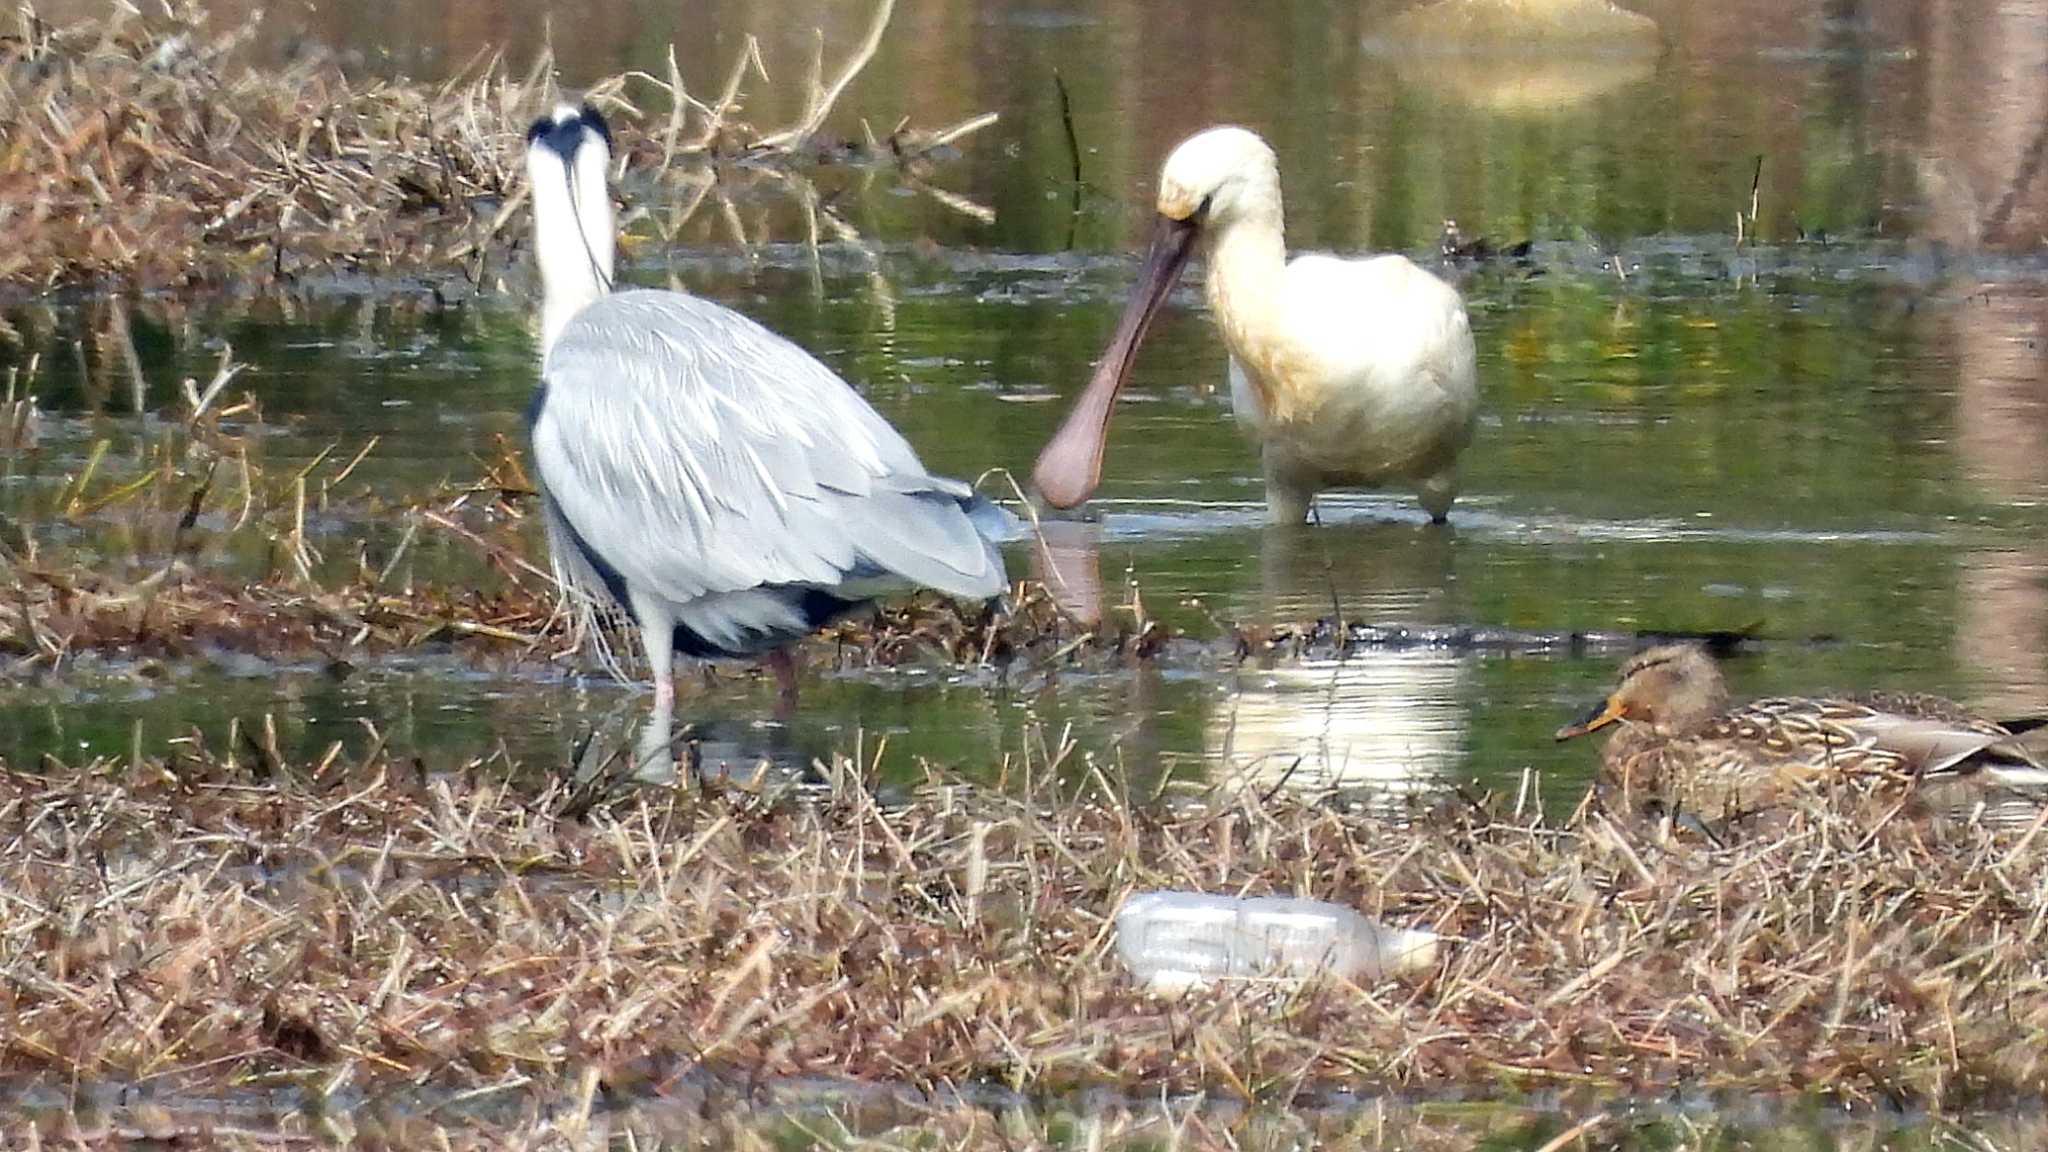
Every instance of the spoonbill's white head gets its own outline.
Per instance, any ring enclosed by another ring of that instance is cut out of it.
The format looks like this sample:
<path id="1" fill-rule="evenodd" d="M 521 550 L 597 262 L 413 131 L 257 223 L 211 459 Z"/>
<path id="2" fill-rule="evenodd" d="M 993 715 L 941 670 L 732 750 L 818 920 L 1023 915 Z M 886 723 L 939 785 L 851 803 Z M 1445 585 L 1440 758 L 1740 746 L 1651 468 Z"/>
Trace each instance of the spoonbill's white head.
<path id="1" fill-rule="evenodd" d="M 614 274 L 614 219 L 607 184 L 612 142 L 607 124 L 593 107 L 561 104 L 528 129 L 526 165 L 532 193 L 536 255 L 543 283 L 543 357 L 566 322 L 585 306 L 609 291 Z"/>
<path id="2" fill-rule="evenodd" d="M 1085 500 L 1099 483 L 1107 426 L 1113 406 L 1146 330 L 1204 232 L 1220 231 L 1244 220 L 1261 219 L 1277 230 L 1281 214 L 1277 159 L 1263 139 L 1245 128 L 1227 126 L 1208 129 L 1187 139 L 1172 151 L 1162 170 L 1156 203 L 1157 215 L 1147 255 L 1115 333 L 1093 377 L 1064 424 L 1040 454 L 1033 473 L 1034 484 L 1052 506 L 1066 509 Z"/>
<path id="3" fill-rule="evenodd" d="M 1192 221 L 1198 229 L 1220 227 L 1246 216 L 1278 214 L 1280 207 L 1277 156 L 1260 136 L 1242 127 L 1226 126 L 1208 129 L 1187 139 L 1170 154 L 1162 169 L 1156 206 L 1159 216 L 1170 221 Z"/>

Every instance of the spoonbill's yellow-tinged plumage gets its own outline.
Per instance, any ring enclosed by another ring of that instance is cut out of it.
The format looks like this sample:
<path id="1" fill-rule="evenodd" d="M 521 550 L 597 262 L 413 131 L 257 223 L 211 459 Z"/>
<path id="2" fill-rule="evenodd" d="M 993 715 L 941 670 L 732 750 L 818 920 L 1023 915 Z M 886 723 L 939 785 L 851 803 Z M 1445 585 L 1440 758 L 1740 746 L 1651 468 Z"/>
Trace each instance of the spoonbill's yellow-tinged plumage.
<path id="1" fill-rule="evenodd" d="M 1208 260 L 1207 296 L 1230 353 L 1230 385 L 1236 418 L 1262 451 L 1269 516 L 1277 523 L 1300 523 L 1318 491 L 1336 487 L 1408 487 L 1435 521 L 1443 521 L 1458 491 L 1457 457 L 1470 441 L 1478 407 L 1473 343 L 1464 304 L 1454 288 L 1398 254 L 1350 260 L 1317 253 L 1286 259 L 1277 160 L 1265 140 L 1244 128 L 1219 126 L 1190 137 L 1170 154 L 1160 177 L 1155 228 L 1141 274 L 1098 370 L 1059 432 L 1040 455 L 1033 477 L 1041 493 L 1057 508 L 1085 501 L 1099 482 L 1109 416 L 1139 343 L 1181 269 L 1199 247 Z"/>

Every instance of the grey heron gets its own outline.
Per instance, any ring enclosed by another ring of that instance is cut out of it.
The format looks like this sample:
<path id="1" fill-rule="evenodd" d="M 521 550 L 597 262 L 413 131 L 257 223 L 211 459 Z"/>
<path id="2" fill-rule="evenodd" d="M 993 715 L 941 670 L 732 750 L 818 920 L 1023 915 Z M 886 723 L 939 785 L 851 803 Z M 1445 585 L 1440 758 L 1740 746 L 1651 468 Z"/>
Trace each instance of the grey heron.
<path id="1" fill-rule="evenodd" d="M 540 383 L 527 415 L 551 563 L 587 625 L 622 612 L 632 619 L 655 680 L 657 713 L 673 706 L 672 658 L 765 655 L 778 675 L 785 704 L 793 702 L 796 682 L 786 646 L 880 595 L 920 585 L 962 598 L 987 599 L 1003 591 L 1007 578 L 996 544 L 1007 518 L 964 483 L 930 474 L 905 439 L 840 377 L 795 344 L 731 309 L 681 293 L 655 290 L 613 291 L 614 222 L 608 186 L 611 134 L 594 108 L 563 105 L 531 125 L 527 151 L 537 258 L 543 285 Z M 620 676 L 618 663 L 593 627 L 607 669 Z"/>

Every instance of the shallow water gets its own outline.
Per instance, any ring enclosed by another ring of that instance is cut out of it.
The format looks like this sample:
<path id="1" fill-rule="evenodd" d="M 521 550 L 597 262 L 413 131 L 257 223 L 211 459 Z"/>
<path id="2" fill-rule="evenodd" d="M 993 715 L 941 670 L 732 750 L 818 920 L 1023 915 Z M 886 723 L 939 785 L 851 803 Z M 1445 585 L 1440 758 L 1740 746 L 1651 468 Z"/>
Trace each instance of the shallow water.
<path id="1" fill-rule="evenodd" d="M 1914 286 L 1924 261 L 1883 239 L 1735 252 L 1722 237 L 1660 238 L 1621 250 L 1637 270 L 1623 282 L 1567 241 L 1539 245 L 1529 264 L 1466 270 L 1488 403 L 1452 526 L 1434 529 L 1401 493 L 1337 493 L 1321 503 L 1322 528 L 1280 533 L 1263 526 L 1256 461 L 1229 421 L 1220 350 L 1195 292 L 1183 292 L 1146 350 L 1115 426 L 1103 494 L 1083 520 L 1051 524 L 1062 579 L 1123 622 L 1130 601 L 1200 642 L 1134 673 L 999 680 L 927 667 L 814 676 L 788 730 L 777 725 L 766 686 L 729 676 L 687 698 L 683 713 L 737 756 L 801 762 L 887 735 L 885 766 L 907 771 L 922 756 L 969 773 L 991 770 L 1030 719 L 1054 721 L 1137 776 L 1283 777 L 1294 783 L 1401 790 L 1470 780 L 1512 789 L 1526 766 L 1543 770 L 1557 799 L 1586 777 L 1590 747 L 1552 744 L 1547 734 L 1606 682 L 1617 654 L 1365 645 L 1340 662 L 1237 661 L 1227 626 L 1282 627 L 1338 616 L 1353 622 L 1545 632 L 1758 627 L 1768 641 L 1731 671 L 1740 692 L 1886 684 L 1949 691 L 2004 712 L 2048 709 L 2048 623 L 2040 587 L 2048 465 L 2033 449 L 2048 422 L 2026 351 L 2042 299 L 2007 257 L 1994 290 Z M 646 283 L 675 276 L 790 333 L 864 388 L 937 469 L 969 477 L 995 466 L 1025 472 L 1112 322 L 1129 262 L 1115 254 L 1020 260 L 898 247 L 880 252 L 880 275 L 827 265 L 815 287 L 802 249 L 768 250 L 740 269 L 724 254 L 678 251 L 634 271 Z M 232 344 L 263 418 L 247 430 L 262 468 L 284 475 L 334 444 L 336 460 L 379 438 L 348 484 L 393 497 L 476 476 L 521 429 L 531 358 L 524 300 L 493 296 L 442 308 L 421 294 L 306 293 L 287 302 L 137 303 L 127 315 L 154 407 L 182 375 L 210 376 L 219 340 Z M 84 666 L 8 694 L 6 752 L 18 758 L 126 751 L 140 720 L 146 740 L 275 711 L 288 752 L 365 738 L 360 719 L 438 762 L 488 754 L 501 739 L 516 759 L 555 764 L 584 729 L 631 717 L 634 702 L 618 687 L 538 669 L 493 673 L 448 657 L 367 665 L 350 676 L 228 657 L 166 670 Z M 145 450 L 123 378 L 90 351 L 115 304 L 84 302 L 15 309 L 13 324 L 47 353 L 39 388 L 50 417 L 36 470 L 7 488 L 17 510 L 77 469 L 91 442 L 107 437 L 117 460 Z M 397 524 L 333 515 L 310 525 L 316 548 L 346 561 L 359 541 L 377 568 L 400 536 Z M 467 577 L 476 559 L 462 544 L 422 539 L 405 567 L 420 579 Z M 1739 288 L 1699 269 L 1739 257 L 1760 269 Z M 1011 548 L 1013 572 L 1033 571 L 1034 549 Z"/>
<path id="2" fill-rule="evenodd" d="M 900 773 L 926 758 L 968 773 L 992 771 L 1030 721 L 1049 721 L 1134 776 L 1265 780 L 1400 793 L 1472 780 L 1505 790 L 1537 767 L 1560 803 L 1586 778 L 1593 749 L 1548 734 L 1607 681 L 1616 653 L 1364 646 L 1341 662 L 1237 661 L 1224 627 L 1346 621 L 1532 631 L 1756 628 L 1772 640 L 1731 670 L 1737 692 L 1883 685 L 1946 691 L 2002 713 L 2048 710 L 2048 400 L 2040 348 L 2048 275 L 2037 240 L 2048 196 L 2031 178 L 2043 81 L 2018 66 L 2048 56 L 2048 33 L 2023 14 L 1965 16 L 1895 4 L 1774 7 L 1646 5 L 1668 42 L 1658 59 L 1520 56 L 1510 65 L 1401 54 L 1376 38 L 1392 7 L 1203 5 L 1162 22 L 1135 5 L 911 5 L 834 125 L 911 110 L 927 123 L 988 108 L 1004 117 L 931 180 L 993 211 L 987 222 L 902 183 L 828 168 L 820 189 L 865 240 L 804 249 L 794 199 L 761 181 L 735 185 L 748 248 L 708 212 L 667 245 L 648 238 L 668 195 L 641 179 L 631 280 L 686 285 L 786 332 L 857 384 L 941 472 L 1025 471 L 1103 344 L 1127 284 L 1153 166 L 1179 133 L 1220 118 L 1261 126 L 1280 151 L 1295 246 L 1397 249 L 1434 264 L 1445 218 L 1497 242 L 1536 241 L 1528 260 L 1452 264 L 1474 321 L 1486 407 L 1451 527 L 1433 529 L 1401 493 L 1337 494 L 1321 503 L 1322 529 L 1278 534 L 1261 526 L 1256 461 L 1229 421 L 1221 345 L 1191 282 L 1175 297 L 1138 362 L 1089 522 L 1053 526 L 1075 592 L 1112 611 L 1130 603 L 1207 644 L 1126 674 L 996 679 L 931 669 L 812 675 L 801 712 L 783 727 L 762 684 L 731 676 L 686 695 L 683 712 L 729 758 L 800 762 L 857 744 Z M 231 344 L 263 416 L 243 429 L 273 473 L 378 440 L 349 483 L 392 497 L 473 476 L 511 440 L 533 380 L 528 285 L 514 268 L 505 292 L 342 280 L 229 302 L 68 300 L 14 306 L 5 363 L 42 355 L 43 454 L 3 489 L 13 509 L 59 483 L 101 437 L 132 462 L 147 449 L 114 325 L 126 321 L 152 409 Z M 168 670 L 84 666 L 7 693 L 0 753 L 77 757 L 275 712 L 287 751 L 368 738 L 365 721 L 437 764 L 506 751 L 541 766 L 560 762 L 584 730 L 630 724 L 637 702 L 615 685 L 540 671 L 498 674 L 431 657 L 335 676 L 232 657 Z M 765 14 L 718 3 L 668 29 L 603 6 L 554 30 L 565 81 L 656 61 L 672 35 L 686 76 L 714 74 L 750 31 L 774 64 L 800 59 L 809 25 L 850 40 L 861 16 L 840 6 Z M 352 54 L 360 70 L 443 74 L 486 40 L 530 52 L 540 9 L 510 0 L 477 19 L 422 26 L 407 6 L 375 2 L 271 23 Z M 309 527 L 329 559 L 390 554 L 398 525 L 317 517 Z M 462 546 L 422 539 L 405 574 L 468 579 L 477 566 Z M 1053 66 L 1070 89 L 1084 184 L 1072 184 Z M 749 108 L 764 124 L 787 112 L 774 85 Z M 1758 173 L 1756 219 L 1732 235 Z"/>
<path id="3" fill-rule="evenodd" d="M 344 1086 L 323 1097 L 298 1085 L 245 1089 L 222 1095 L 186 1094 L 148 1085 L 63 1085 L 34 1080 L 0 1081 L 0 1101 L 12 1102 L 23 1122 L 53 1137 L 76 1135 L 88 1141 L 209 1137 L 261 1142 L 431 1144 L 442 1132 L 503 1144 L 528 1143 L 537 1132 L 577 1133 L 606 1146 L 639 1147 L 687 1141 L 696 1146 L 928 1145 L 1069 1148 L 1216 1148 L 1274 1150 L 1330 1145 L 1365 1150 L 1443 1147 L 1499 1150 L 1540 1148 L 1577 1130 L 1616 1152 L 1670 1149 L 1928 1149 L 2028 1147 L 2039 1141 L 2044 1121 L 2038 1114 L 1931 1116 L 1884 1107 L 1827 1107 L 1763 1097 L 1688 1097 L 1630 1107 L 1553 1093 L 1500 1102 L 1452 1098 L 1333 1096 L 1286 1109 L 1198 1097 L 1142 1098 L 1104 1089 L 1053 1102 L 985 1085 L 921 1090 L 820 1077 L 725 1078 L 686 1073 L 666 1079 L 659 1095 L 623 1092 L 603 1083 L 586 1106 L 573 1085 L 514 1081 L 460 1093 L 425 1091 L 368 1096 Z"/>

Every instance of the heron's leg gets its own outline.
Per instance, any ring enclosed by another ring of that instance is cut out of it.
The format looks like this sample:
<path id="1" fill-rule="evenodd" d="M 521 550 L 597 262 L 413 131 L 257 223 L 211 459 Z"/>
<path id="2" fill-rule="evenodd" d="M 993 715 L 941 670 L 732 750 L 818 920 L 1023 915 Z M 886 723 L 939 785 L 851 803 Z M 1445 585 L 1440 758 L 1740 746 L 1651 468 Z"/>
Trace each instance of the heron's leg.
<path id="1" fill-rule="evenodd" d="M 673 717 L 672 708 L 664 705 L 657 690 L 657 700 L 642 728 L 635 750 L 634 778 L 643 782 L 665 783 L 675 780 L 675 766 L 670 751 L 672 743 Z"/>
<path id="2" fill-rule="evenodd" d="M 643 780 L 673 780 L 675 771 L 670 754 L 675 689 L 673 678 L 675 623 L 673 613 L 665 601 L 628 589 L 627 605 L 636 623 L 653 680 L 654 699 L 652 712 L 637 747 L 636 775 Z"/>
<path id="3" fill-rule="evenodd" d="M 642 644 L 654 682 L 655 702 L 657 710 L 672 710 L 674 701 L 673 662 L 674 620 L 666 605 L 652 598 L 636 594 L 629 594 L 629 605 L 638 627 Z"/>
<path id="4" fill-rule="evenodd" d="M 798 697 L 797 667 L 788 647 L 780 647 L 771 650 L 764 660 L 774 673 L 778 684 L 778 700 L 776 712 L 778 718 L 785 719 L 794 712 Z"/>

